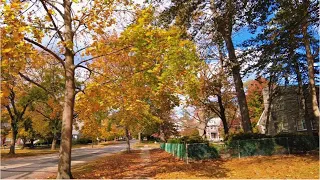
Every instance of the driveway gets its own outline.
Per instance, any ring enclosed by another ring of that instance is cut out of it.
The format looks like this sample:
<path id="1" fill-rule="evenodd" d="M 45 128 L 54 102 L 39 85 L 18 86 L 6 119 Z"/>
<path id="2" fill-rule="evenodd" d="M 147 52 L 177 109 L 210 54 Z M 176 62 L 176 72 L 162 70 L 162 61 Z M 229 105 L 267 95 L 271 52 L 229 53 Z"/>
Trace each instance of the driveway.
<path id="1" fill-rule="evenodd" d="M 56 175 L 57 171 L 58 157 L 58 153 L 52 154 L 37 156 L 16 158 L 3 160 L 1 162 L 1 174 L 0 178 L 3 179 L 20 179 L 18 178 L 27 179 L 46 178 L 53 175 Z M 99 148 L 89 148 L 89 147 L 74 149 L 72 151 L 72 165 L 78 164 L 97 159 L 102 156 L 110 155 L 111 154 L 126 150 L 126 143 L 122 141 L 122 143 L 114 145 L 110 145 L 105 147 Z M 135 142 L 131 142 L 132 144 Z"/>

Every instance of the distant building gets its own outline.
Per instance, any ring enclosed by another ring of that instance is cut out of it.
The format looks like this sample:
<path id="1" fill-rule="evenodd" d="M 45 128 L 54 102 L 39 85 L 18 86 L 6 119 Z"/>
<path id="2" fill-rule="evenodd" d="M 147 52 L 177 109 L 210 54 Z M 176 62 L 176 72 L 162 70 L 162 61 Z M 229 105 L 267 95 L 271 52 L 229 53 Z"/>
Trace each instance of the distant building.
<path id="1" fill-rule="evenodd" d="M 72 139 L 80 139 L 81 135 L 80 131 L 84 124 L 84 123 L 80 121 L 76 121 L 73 125 L 72 134 Z"/>
<path id="2" fill-rule="evenodd" d="M 220 137 L 219 129 L 221 126 L 221 119 L 219 118 L 213 118 L 209 120 L 207 124 L 206 131 L 206 138 L 210 141 L 221 141 L 222 139 L 221 135 Z"/>
<path id="3" fill-rule="evenodd" d="M 272 135 L 284 132 L 292 133 L 299 132 L 304 132 L 307 130 L 304 115 L 304 111 L 302 107 L 301 100 L 299 100 L 298 91 L 298 86 L 289 86 L 287 87 L 277 87 L 272 91 L 274 91 L 273 95 L 273 99 L 270 106 L 268 99 L 270 95 L 268 88 L 263 89 L 263 94 L 264 110 L 257 124 L 258 127 L 261 133 L 266 133 Z M 306 103 L 307 112 L 309 117 L 312 117 L 312 112 L 311 97 L 307 88 L 304 88 L 304 92 L 307 96 Z M 319 129 L 319 121 L 312 121 L 312 129 L 317 133 Z M 269 116 L 269 121 L 267 124 L 267 117 L 269 105 L 271 108 Z"/>

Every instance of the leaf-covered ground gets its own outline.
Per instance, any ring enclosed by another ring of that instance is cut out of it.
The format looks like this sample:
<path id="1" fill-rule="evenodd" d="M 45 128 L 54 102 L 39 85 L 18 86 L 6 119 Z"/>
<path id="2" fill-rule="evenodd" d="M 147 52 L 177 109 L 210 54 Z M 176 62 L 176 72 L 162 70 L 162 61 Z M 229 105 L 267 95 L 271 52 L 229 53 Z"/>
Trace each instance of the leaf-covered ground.
<path id="1" fill-rule="evenodd" d="M 260 178 L 264 179 L 275 178 L 285 178 L 287 179 L 298 178 L 319 179 L 319 155 L 301 155 L 297 156 L 293 155 L 283 155 L 267 156 L 243 158 L 239 159 L 217 160 L 198 162 L 188 164 L 173 157 L 169 154 L 159 149 L 155 149 L 151 150 L 136 150 L 131 153 L 124 153 L 108 156 L 96 161 L 84 165 L 76 166 L 73 170 L 73 177 L 81 179 L 87 179 L 91 178 L 95 179 L 106 178 L 118 179 L 123 178 L 167 178 L 186 178 L 191 179 L 195 178 L 199 179 L 210 178 Z"/>

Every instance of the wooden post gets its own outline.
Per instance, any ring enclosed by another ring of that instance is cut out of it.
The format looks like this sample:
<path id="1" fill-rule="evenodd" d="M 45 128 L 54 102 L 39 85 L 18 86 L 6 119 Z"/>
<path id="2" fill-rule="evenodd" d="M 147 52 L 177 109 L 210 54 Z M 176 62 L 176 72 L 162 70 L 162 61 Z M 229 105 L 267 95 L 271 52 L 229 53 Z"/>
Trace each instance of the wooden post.
<path id="1" fill-rule="evenodd" d="M 288 137 L 286 137 L 287 143 L 287 149 L 290 156 L 290 150 L 288 141 Z"/>
<path id="2" fill-rule="evenodd" d="M 240 147 L 239 140 L 237 141 L 238 147 L 238 158 L 240 159 L 241 156 L 240 151 Z"/>
<path id="3" fill-rule="evenodd" d="M 188 144 L 186 142 L 186 157 L 187 165 L 189 163 L 188 158 Z"/>

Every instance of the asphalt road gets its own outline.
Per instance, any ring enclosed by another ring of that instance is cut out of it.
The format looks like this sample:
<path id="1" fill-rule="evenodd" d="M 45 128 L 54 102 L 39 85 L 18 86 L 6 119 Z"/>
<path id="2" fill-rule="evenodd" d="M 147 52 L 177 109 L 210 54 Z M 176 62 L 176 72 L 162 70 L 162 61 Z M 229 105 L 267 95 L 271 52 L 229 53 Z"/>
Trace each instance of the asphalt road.
<path id="1" fill-rule="evenodd" d="M 51 154 L 38 156 L 17 158 L 2 160 L 1 163 L 1 172 L 0 179 L 27 179 L 46 178 L 50 176 L 55 175 L 57 171 L 58 157 L 58 153 L 54 153 L 56 154 Z M 101 148 L 89 148 L 89 147 L 74 149 L 72 151 L 72 165 L 78 164 L 97 159 L 100 157 L 114 153 L 126 150 L 126 145 L 125 141 L 119 144 L 106 146 Z M 135 142 L 131 142 L 132 144 Z"/>

